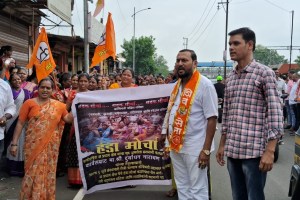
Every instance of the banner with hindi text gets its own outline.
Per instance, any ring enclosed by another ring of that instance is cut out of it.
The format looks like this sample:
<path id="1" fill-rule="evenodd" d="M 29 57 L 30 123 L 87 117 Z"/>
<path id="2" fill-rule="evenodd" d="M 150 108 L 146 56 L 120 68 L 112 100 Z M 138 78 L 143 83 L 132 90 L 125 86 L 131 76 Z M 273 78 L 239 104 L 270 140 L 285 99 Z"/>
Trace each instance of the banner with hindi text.
<path id="1" fill-rule="evenodd" d="M 76 140 L 79 160 L 80 171 L 83 182 L 85 193 L 90 193 L 94 191 L 120 187 L 130 185 L 171 185 L 170 159 L 163 159 L 163 148 L 164 142 L 161 137 L 162 124 L 166 113 L 169 97 L 174 84 L 167 84 L 165 85 L 160 85 L 131 88 L 124 88 L 112 90 L 96 91 L 82 93 L 78 93 L 73 102 L 72 109 L 74 116 Z"/>

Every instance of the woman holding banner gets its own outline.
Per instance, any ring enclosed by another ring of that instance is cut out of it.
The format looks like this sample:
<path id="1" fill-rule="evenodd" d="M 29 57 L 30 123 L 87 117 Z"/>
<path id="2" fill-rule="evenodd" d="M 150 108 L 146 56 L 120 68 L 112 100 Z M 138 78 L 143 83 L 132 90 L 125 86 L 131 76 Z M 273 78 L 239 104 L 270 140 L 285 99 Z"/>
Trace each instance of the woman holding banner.
<path id="1" fill-rule="evenodd" d="M 24 146 L 25 166 L 25 175 L 23 179 L 22 184 L 20 199 L 40 199 L 55 200 L 56 174 L 56 167 L 61 136 L 64 125 L 64 121 L 70 123 L 74 120 L 72 114 L 67 112 L 65 104 L 50 98 L 54 87 L 54 84 L 50 78 L 43 78 L 38 85 L 38 97 L 26 101 L 21 108 L 22 112 L 20 112 L 18 121 L 14 133 L 13 139 L 10 145 L 10 152 L 12 156 L 16 156 L 17 154 L 18 141 L 25 123 L 28 122 L 27 127 Z"/>
<path id="2" fill-rule="evenodd" d="M 80 186 L 81 188 L 82 183 L 78 162 L 78 156 L 76 144 L 75 129 L 73 124 L 72 126 L 69 137 L 69 141 L 67 149 L 67 157 L 68 177 L 68 181 L 70 186 Z M 75 97 L 77 93 L 89 91 L 88 89 L 89 83 L 89 76 L 87 73 L 83 73 L 78 76 L 78 86 L 77 90 L 72 90 L 69 95 L 68 99 L 66 103 L 68 111 L 72 109 L 71 108 L 72 102 Z"/>
<path id="3" fill-rule="evenodd" d="M 117 82 L 112 84 L 109 88 L 110 89 L 114 89 L 130 87 L 137 87 L 137 85 L 133 83 L 134 77 L 134 73 L 132 69 L 126 68 L 127 69 L 123 69 L 121 75 L 121 82 Z"/>

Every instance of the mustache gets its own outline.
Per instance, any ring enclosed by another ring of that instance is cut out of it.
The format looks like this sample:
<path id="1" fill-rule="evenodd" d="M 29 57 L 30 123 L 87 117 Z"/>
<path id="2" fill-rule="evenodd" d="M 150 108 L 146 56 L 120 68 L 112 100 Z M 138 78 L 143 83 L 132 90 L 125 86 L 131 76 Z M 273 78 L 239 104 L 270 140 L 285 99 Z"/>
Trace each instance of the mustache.
<path id="1" fill-rule="evenodd" d="M 182 66 L 179 66 L 177 70 L 184 70 L 186 69 Z"/>

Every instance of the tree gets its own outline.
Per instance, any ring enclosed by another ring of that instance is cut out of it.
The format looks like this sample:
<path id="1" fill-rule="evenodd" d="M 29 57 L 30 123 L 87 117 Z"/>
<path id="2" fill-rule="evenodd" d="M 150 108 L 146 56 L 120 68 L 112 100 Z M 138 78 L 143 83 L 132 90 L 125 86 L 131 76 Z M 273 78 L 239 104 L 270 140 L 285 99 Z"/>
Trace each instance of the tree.
<path id="1" fill-rule="evenodd" d="M 167 67 L 167 62 L 164 58 L 164 57 L 160 55 L 159 57 L 156 53 L 155 55 L 155 60 L 154 58 L 155 66 L 155 72 L 159 74 L 162 74 L 163 76 L 167 76 L 169 72 L 168 65 Z"/>
<path id="2" fill-rule="evenodd" d="M 257 45 L 255 50 L 254 53 L 254 58 L 261 63 L 268 66 L 272 65 L 276 65 L 284 63 L 288 63 L 288 61 L 284 56 L 277 54 L 279 53 L 275 50 L 269 49 L 268 48 L 261 45 Z"/>
<path id="3" fill-rule="evenodd" d="M 156 48 L 154 44 L 155 39 L 151 36 L 149 37 L 143 36 L 135 39 L 135 73 L 144 75 L 147 74 L 154 74 L 161 73 L 165 74 L 165 68 L 167 68 L 167 61 L 162 57 L 164 56 L 158 56 L 156 53 Z M 127 60 L 124 64 L 127 68 L 128 67 L 132 68 L 133 64 L 133 39 L 129 40 L 131 41 L 124 40 L 123 45 L 120 46 L 125 50 L 120 54 Z"/>
<path id="4" fill-rule="evenodd" d="M 297 57 L 294 61 L 294 62 L 300 66 L 300 55 L 298 56 Z"/>

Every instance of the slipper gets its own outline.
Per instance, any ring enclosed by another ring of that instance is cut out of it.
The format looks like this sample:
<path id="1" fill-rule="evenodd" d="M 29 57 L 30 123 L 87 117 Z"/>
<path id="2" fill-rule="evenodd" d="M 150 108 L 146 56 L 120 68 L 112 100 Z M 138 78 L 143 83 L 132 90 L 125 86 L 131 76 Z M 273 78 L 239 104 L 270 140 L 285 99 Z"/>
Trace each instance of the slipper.
<path id="1" fill-rule="evenodd" d="M 177 189 L 172 188 L 171 190 L 166 193 L 166 196 L 169 197 L 173 197 L 177 195 Z"/>

